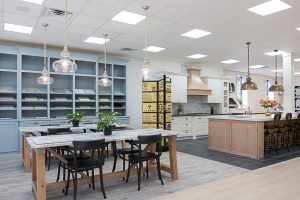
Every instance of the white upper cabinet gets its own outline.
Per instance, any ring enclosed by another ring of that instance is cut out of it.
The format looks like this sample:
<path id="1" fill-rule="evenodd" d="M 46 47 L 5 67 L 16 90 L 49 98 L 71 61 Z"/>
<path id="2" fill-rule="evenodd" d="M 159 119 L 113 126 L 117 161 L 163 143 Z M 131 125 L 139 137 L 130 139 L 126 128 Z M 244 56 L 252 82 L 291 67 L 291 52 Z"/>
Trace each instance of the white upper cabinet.
<path id="1" fill-rule="evenodd" d="M 171 88 L 172 96 L 172 103 L 187 103 L 187 76 L 181 75 L 169 75 L 167 76 L 171 78 L 171 82 L 172 86 Z"/>
<path id="2" fill-rule="evenodd" d="M 208 96 L 208 103 L 222 103 L 222 80 L 219 79 L 209 78 L 207 80 L 207 86 L 212 90 L 211 95 Z"/>

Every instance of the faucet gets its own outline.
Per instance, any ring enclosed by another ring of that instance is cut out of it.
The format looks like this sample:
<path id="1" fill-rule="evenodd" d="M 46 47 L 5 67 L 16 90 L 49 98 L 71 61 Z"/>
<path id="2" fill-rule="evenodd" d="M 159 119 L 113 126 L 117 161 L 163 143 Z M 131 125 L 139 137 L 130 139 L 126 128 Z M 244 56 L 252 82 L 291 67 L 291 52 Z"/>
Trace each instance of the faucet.
<path id="1" fill-rule="evenodd" d="M 247 113 L 245 114 L 249 115 L 252 115 L 252 111 L 250 106 L 246 108 L 249 110 L 245 112 Z"/>

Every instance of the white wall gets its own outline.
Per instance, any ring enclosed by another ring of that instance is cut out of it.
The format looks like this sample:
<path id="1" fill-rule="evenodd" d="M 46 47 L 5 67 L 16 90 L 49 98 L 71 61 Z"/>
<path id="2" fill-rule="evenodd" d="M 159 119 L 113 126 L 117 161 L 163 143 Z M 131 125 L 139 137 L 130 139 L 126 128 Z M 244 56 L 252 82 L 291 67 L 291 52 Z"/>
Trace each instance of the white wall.
<path id="1" fill-rule="evenodd" d="M 143 60 L 134 59 L 130 60 L 127 66 L 127 115 L 130 117 L 132 128 L 142 128 L 142 79 L 137 76 L 137 73 L 142 67 Z M 150 60 L 150 65 L 153 71 L 164 71 L 177 72 L 181 72 L 182 68 L 182 64 L 176 62 L 161 60 Z M 223 70 L 217 67 L 206 66 L 202 66 L 201 76 L 212 76 L 223 77 Z M 188 66 L 194 66 L 193 64 Z"/>

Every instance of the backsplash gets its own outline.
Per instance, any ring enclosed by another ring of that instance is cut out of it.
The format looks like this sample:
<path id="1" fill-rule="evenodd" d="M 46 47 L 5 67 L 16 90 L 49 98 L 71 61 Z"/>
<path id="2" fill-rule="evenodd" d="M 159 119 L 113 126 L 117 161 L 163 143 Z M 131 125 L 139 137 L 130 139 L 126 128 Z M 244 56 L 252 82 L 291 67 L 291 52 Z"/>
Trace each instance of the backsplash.
<path id="1" fill-rule="evenodd" d="M 210 113 L 211 111 L 211 107 L 213 104 L 214 108 L 217 108 L 219 106 L 214 104 L 203 103 L 203 101 L 204 101 L 202 96 L 188 96 L 187 99 L 187 103 L 181 104 L 183 107 L 183 112 L 184 114 L 191 113 Z M 172 107 L 172 111 L 173 115 L 177 115 L 177 109 L 179 104 L 177 103 L 173 103 Z"/>

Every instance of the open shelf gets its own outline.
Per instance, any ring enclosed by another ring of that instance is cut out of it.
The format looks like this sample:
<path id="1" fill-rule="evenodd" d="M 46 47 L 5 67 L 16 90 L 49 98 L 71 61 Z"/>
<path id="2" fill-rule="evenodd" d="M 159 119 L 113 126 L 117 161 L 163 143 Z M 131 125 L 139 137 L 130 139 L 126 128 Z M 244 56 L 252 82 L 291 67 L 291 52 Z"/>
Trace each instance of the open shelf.
<path id="1" fill-rule="evenodd" d="M 96 75 L 96 62 L 83 61 L 77 60 L 76 59 L 77 69 L 75 73 L 76 75 L 80 74 L 85 75 Z"/>
<path id="2" fill-rule="evenodd" d="M 17 55 L 11 54 L 5 54 L 1 53 L 0 56 L 0 69 L 13 70 L 17 70 Z"/>
<path id="3" fill-rule="evenodd" d="M 41 71 L 43 69 L 44 65 L 44 58 L 39 56 L 23 55 L 22 56 L 22 70 L 35 71 Z"/>
<path id="4" fill-rule="evenodd" d="M 99 69 L 98 72 L 98 76 L 102 77 L 104 70 L 104 64 L 103 63 L 99 63 L 98 65 Z M 110 64 L 105 65 L 107 66 L 107 68 L 108 76 L 111 77 L 112 75 L 112 65 Z"/>
<path id="5" fill-rule="evenodd" d="M 126 66 L 124 65 L 114 65 L 113 68 L 114 68 L 113 73 L 114 71 L 114 78 L 126 78 Z"/>

